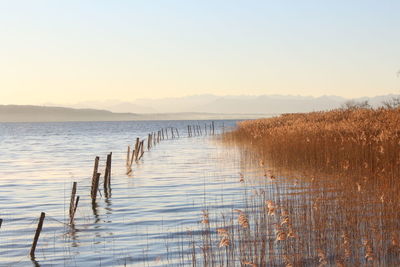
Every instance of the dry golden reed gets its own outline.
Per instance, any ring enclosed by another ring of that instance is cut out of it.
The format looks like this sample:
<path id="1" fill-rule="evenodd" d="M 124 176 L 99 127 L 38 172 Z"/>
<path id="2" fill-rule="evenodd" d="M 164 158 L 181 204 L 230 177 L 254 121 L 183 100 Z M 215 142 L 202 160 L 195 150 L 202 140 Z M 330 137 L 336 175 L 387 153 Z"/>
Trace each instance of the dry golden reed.
<path id="1" fill-rule="evenodd" d="M 213 220 L 216 231 L 206 232 L 202 239 L 205 246 L 210 244 L 210 250 L 203 253 L 203 266 L 237 266 L 237 264 L 255 266 L 400 266 L 400 121 L 400 109 L 367 109 L 359 108 L 302 114 L 288 114 L 273 118 L 241 122 L 235 131 L 223 134 L 222 140 L 225 144 L 236 146 L 242 152 L 243 167 L 240 173 L 240 180 L 250 193 L 244 195 L 245 207 L 241 210 L 233 210 L 228 220 L 223 216 L 220 224 Z M 258 174 L 254 174 L 254 167 L 258 170 Z"/>

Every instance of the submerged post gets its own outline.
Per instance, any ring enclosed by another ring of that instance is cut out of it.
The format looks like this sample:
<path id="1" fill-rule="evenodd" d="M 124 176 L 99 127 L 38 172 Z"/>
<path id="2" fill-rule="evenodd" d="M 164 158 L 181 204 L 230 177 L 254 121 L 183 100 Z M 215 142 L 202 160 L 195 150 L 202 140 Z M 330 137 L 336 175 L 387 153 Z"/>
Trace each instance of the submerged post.
<path id="1" fill-rule="evenodd" d="M 139 161 L 141 159 L 144 154 L 144 147 L 143 149 L 144 145 L 144 140 L 142 140 L 140 144 L 141 154 L 140 152 Z"/>
<path id="2" fill-rule="evenodd" d="M 70 220 L 71 220 L 73 212 L 75 205 L 75 199 L 77 187 L 77 182 L 73 182 L 73 185 L 71 193 L 70 203 L 69 212 L 69 216 Z"/>
<path id="3" fill-rule="evenodd" d="M 34 259 L 35 257 L 35 251 L 40 234 L 43 226 L 43 224 L 45 217 L 45 213 L 43 212 L 42 211 L 39 220 L 39 221 L 35 234 L 31 249 L 30 253 L 31 259 Z"/>
<path id="4" fill-rule="evenodd" d="M 111 172 L 111 160 L 112 152 L 111 152 L 107 155 L 106 166 L 106 167 L 104 175 L 104 187 L 105 191 L 109 186 L 110 184 Z"/>
<path id="5" fill-rule="evenodd" d="M 147 141 L 147 148 L 149 152 L 151 145 L 151 136 L 152 135 L 148 134 L 148 140 L 147 138 L 148 143 Z"/>
<path id="6" fill-rule="evenodd" d="M 0 219 L 0 229 L 3 221 L 3 220 L 4 219 Z"/>
<path id="7" fill-rule="evenodd" d="M 137 136 L 135 146 L 135 151 L 134 149 L 135 153 L 135 160 L 139 159 L 138 158 L 138 153 L 139 143 L 139 139 Z"/>
<path id="8" fill-rule="evenodd" d="M 132 152 L 132 156 L 130 162 L 128 166 L 128 168 L 131 168 L 132 164 L 133 164 L 134 156 L 136 153 L 136 152 L 134 149 Z"/>
<path id="9" fill-rule="evenodd" d="M 98 185 L 99 185 L 100 173 L 95 173 L 97 174 L 93 177 L 92 182 L 91 191 L 91 195 L 92 201 L 95 201 L 97 197 Z"/>
<path id="10" fill-rule="evenodd" d="M 94 201 L 96 198 L 97 192 L 99 179 L 100 175 L 100 173 L 98 173 L 99 157 L 97 156 L 96 155 L 95 160 L 93 173 L 92 180 L 91 193 L 91 197 Z"/>
<path id="11" fill-rule="evenodd" d="M 129 165 L 130 159 L 130 146 L 128 145 L 127 155 L 126 164 L 127 165 Z"/>
<path id="12" fill-rule="evenodd" d="M 78 196 L 77 196 L 73 210 L 72 214 L 70 218 L 70 225 L 72 225 L 74 220 L 75 215 L 78 205 L 80 197 Z"/>
<path id="13" fill-rule="evenodd" d="M 96 175 L 98 171 L 99 159 L 98 155 L 97 157 L 96 155 L 95 160 L 93 174 L 92 178 L 94 178 Z"/>

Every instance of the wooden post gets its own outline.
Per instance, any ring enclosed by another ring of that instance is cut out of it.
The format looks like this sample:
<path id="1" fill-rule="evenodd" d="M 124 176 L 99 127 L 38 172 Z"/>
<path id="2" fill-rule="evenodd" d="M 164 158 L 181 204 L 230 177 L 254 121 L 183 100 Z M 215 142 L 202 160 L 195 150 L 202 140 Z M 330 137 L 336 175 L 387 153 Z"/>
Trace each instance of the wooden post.
<path id="1" fill-rule="evenodd" d="M 162 140 L 166 139 L 164 137 L 164 129 L 163 128 L 161 129 L 162 133 Z"/>
<path id="2" fill-rule="evenodd" d="M 148 143 L 147 141 L 147 148 L 149 152 L 151 145 L 151 136 L 152 135 L 148 134 L 148 140 L 147 138 Z"/>
<path id="3" fill-rule="evenodd" d="M 93 174 L 92 178 L 93 180 L 96 176 L 98 172 L 99 158 L 97 155 L 95 158 L 95 160 Z"/>
<path id="4" fill-rule="evenodd" d="M 168 134 L 168 128 L 165 129 L 166 138 L 169 139 Z"/>
<path id="5" fill-rule="evenodd" d="M 126 164 L 128 167 L 130 160 L 130 146 L 128 145 L 127 155 Z"/>
<path id="6" fill-rule="evenodd" d="M 202 134 L 202 130 L 199 124 L 198 127 L 198 128 L 200 132 L 200 135 L 204 135 Z"/>
<path id="7" fill-rule="evenodd" d="M 91 195 L 92 201 L 95 201 L 97 196 L 98 186 L 99 185 L 100 173 L 98 173 L 93 177 L 92 182 L 91 191 Z"/>
<path id="8" fill-rule="evenodd" d="M 179 134 L 179 132 L 177 128 L 175 128 L 178 139 L 180 137 Z"/>
<path id="9" fill-rule="evenodd" d="M 45 213 L 43 212 L 42 211 L 39 220 L 39 222 L 36 230 L 33 242 L 30 253 L 31 259 L 35 259 L 35 251 L 40 234 L 43 226 L 43 224 L 45 217 Z"/>
<path id="10" fill-rule="evenodd" d="M 174 134 L 173 129 L 174 128 L 170 127 L 172 138 L 173 140 L 175 138 Z"/>
<path id="11" fill-rule="evenodd" d="M 0 219 L 0 229 L 3 221 L 3 220 L 4 219 Z"/>
<path id="12" fill-rule="evenodd" d="M 134 149 L 132 152 L 132 155 L 130 163 L 128 166 L 130 169 L 133 163 L 134 157 L 134 156 L 136 152 Z"/>
<path id="13" fill-rule="evenodd" d="M 138 155 L 136 158 L 136 162 L 138 160 L 141 149 L 143 149 L 142 146 L 144 140 L 140 142 L 139 141 L 138 150 L 136 154 L 137 155 Z"/>
<path id="14" fill-rule="evenodd" d="M 214 121 L 212 121 L 212 135 L 216 135 L 215 134 Z"/>
<path id="15" fill-rule="evenodd" d="M 207 124 L 205 122 L 205 129 L 204 127 L 205 135 L 207 135 Z"/>
<path id="16" fill-rule="evenodd" d="M 137 160 L 139 160 L 143 157 L 144 153 L 144 151 L 142 151 L 140 157 L 139 155 L 139 159 Z"/>
<path id="17" fill-rule="evenodd" d="M 143 149 L 144 145 L 144 140 L 141 141 L 140 149 L 141 147 L 141 152 L 138 160 L 139 160 L 143 157 L 144 153 L 144 147 Z"/>
<path id="18" fill-rule="evenodd" d="M 78 205 L 80 197 L 78 196 L 77 196 L 73 210 L 73 211 L 70 218 L 70 225 L 72 225 L 74 220 L 75 215 Z"/>
<path id="19" fill-rule="evenodd" d="M 138 158 L 138 154 L 139 150 L 138 151 L 139 145 L 139 138 L 136 138 L 135 149 L 135 160 L 139 159 Z"/>
<path id="20" fill-rule="evenodd" d="M 70 204 L 69 211 L 69 215 L 70 221 L 71 219 L 75 205 L 75 199 L 77 187 L 77 182 L 73 182 L 73 185 L 71 193 Z"/>
<path id="21" fill-rule="evenodd" d="M 106 167 L 104 175 L 104 188 L 106 191 L 110 184 L 111 174 L 111 162 L 112 152 L 111 152 L 107 155 L 106 166 Z"/>

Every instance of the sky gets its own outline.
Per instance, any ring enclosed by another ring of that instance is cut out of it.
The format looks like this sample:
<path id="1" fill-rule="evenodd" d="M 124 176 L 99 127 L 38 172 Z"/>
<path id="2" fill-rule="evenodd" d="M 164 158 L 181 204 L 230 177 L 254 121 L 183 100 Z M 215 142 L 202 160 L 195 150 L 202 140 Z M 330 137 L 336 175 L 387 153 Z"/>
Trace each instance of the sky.
<path id="1" fill-rule="evenodd" d="M 323 1 L 318 0 L 246 1 L 225 0 L 179 1 L 90 0 L 46 1 L 0 0 L 0 104 L 41 104 L 50 102 L 64 104 L 85 101 L 98 101 L 113 100 L 132 101 L 141 98 L 161 98 L 203 94 L 226 95 L 259 95 L 270 94 L 319 96 L 324 95 L 337 95 L 347 97 L 373 96 L 400 92 L 400 78 L 396 74 L 400 69 L 400 1 L 345 0 Z"/>

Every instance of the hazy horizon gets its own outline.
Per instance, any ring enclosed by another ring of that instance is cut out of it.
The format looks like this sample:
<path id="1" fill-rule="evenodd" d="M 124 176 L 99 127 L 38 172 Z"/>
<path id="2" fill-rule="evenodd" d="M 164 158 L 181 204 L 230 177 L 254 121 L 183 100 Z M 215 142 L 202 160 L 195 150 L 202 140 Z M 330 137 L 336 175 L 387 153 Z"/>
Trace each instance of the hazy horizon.
<path id="1" fill-rule="evenodd" d="M 335 109 L 344 106 L 346 102 L 351 101 L 359 102 L 368 101 L 371 106 L 375 108 L 383 105 L 383 103 L 400 96 L 391 94 L 372 97 L 366 97 L 351 99 L 333 95 L 316 97 L 310 96 L 288 95 L 259 95 L 255 96 L 243 95 L 230 95 L 220 96 L 208 94 L 206 95 L 193 95 L 184 97 L 166 98 L 143 98 L 132 102 L 115 100 L 103 101 L 84 101 L 71 104 L 49 103 L 44 103 L 41 105 L 19 105 L 7 107 L 7 105 L 0 105 L 2 116 L 5 117 L 13 115 L 31 117 L 29 107 L 33 108 L 31 112 L 36 112 L 38 108 L 54 107 L 58 108 L 60 107 L 77 109 L 86 109 L 110 111 L 117 114 L 130 113 L 133 115 L 143 115 L 139 119 L 148 118 L 154 114 L 156 118 L 163 114 L 168 115 L 169 118 L 181 118 L 183 113 L 193 113 L 188 117 L 193 117 L 193 114 L 217 114 L 226 115 L 233 114 L 238 117 L 244 117 L 237 115 L 276 114 L 318 111 Z M 57 110 L 45 109 L 41 109 L 42 116 L 48 116 L 47 113 L 58 112 Z M 76 118 L 79 114 L 71 110 L 71 114 L 64 114 L 64 119 L 72 115 Z M 81 110 L 81 116 L 87 116 Z M 102 114 L 97 114 L 99 119 Z M 195 117 L 200 118 L 201 116 L 196 115 Z"/>

